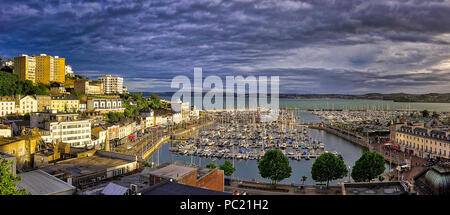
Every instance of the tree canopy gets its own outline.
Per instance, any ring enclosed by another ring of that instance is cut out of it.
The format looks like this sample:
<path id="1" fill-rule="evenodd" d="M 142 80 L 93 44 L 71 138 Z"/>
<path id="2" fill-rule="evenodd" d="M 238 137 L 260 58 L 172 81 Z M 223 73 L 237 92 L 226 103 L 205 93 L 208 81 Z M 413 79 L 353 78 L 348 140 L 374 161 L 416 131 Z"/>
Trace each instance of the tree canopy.
<path id="1" fill-rule="evenodd" d="M 266 152 L 262 159 L 258 163 L 258 167 L 260 175 L 264 178 L 268 178 L 271 179 L 272 183 L 276 183 L 286 178 L 290 177 L 292 172 L 292 168 L 290 167 L 288 158 L 279 150 L 278 149 L 274 149 Z"/>
<path id="2" fill-rule="evenodd" d="M 439 115 L 435 110 L 432 115 L 432 118 L 438 119 L 440 117 L 440 113 Z"/>
<path id="3" fill-rule="evenodd" d="M 28 195 L 29 193 L 24 189 L 21 190 L 17 188 L 17 183 L 22 179 L 18 176 L 16 176 L 11 173 L 10 168 L 12 164 L 12 162 L 2 158 L 0 158 L 0 195 Z"/>
<path id="4" fill-rule="evenodd" d="M 25 95 L 47 95 L 49 91 L 47 86 L 41 83 L 40 83 L 35 86 L 33 84 L 30 80 L 22 81 L 19 79 L 17 75 L 8 73 L 6 72 L 0 72 L 0 96 L 4 96 Z"/>
<path id="5" fill-rule="evenodd" d="M 327 187 L 330 181 L 345 177 L 348 172 L 343 160 L 342 160 L 333 154 L 328 152 L 323 154 L 318 158 L 316 159 L 312 166 L 311 172 L 313 180 L 321 182 L 327 182 Z"/>
<path id="6" fill-rule="evenodd" d="M 213 169 L 217 168 L 217 165 L 214 163 L 211 162 L 207 164 L 206 167 L 207 168 Z"/>
<path id="7" fill-rule="evenodd" d="M 355 166 L 352 169 L 351 177 L 357 182 L 363 182 L 367 181 L 367 182 L 375 178 L 381 174 L 385 171 L 385 162 L 383 156 L 382 156 L 376 152 L 371 152 L 367 151 L 363 153 L 363 155 L 355 162 Z"/>
<path id="8" fill-rule="evenodd" d="M 108 111 L 107 117 L 107 121 L 111 123 L 114 123 L 120 121 L 120 119 L 124 117 L 124 114 L 123 113 L 109 112 Z"/>
<path id="9" fill-rule="evenodd" d="M 142 91 L 138 93 L 131 93 L 133 94 L 126 93 L 121 95 L 121 97 L 123 101 L 122 103 L 125 109 L 124 113 L 126 117 L 130 117 L 139 115 L 139 111 L 143 109 L 149 108 L 154 109 L 168 109 L 167 105 L 164 104 L 160 102 L 160 98 L 156 94 L 152 94 L 150 98 L 145 98 L 144 99 Z"/>
<path id="10" fill-rule="evenodd" d="M 425 118 L 429 117 L 429 111 L 428 110 L 424 110 L 422 111 L 421 112 L 423 117 Z"/>
<path id="11" fill-rule="evenodd" d="M 227 160 L 223 163 L 225 164 L 220 165 L 219 169 L 224 171 L 224 174 L 227 176 L 231 176 L 235 170 L 235 168 L 232 163 L 228 160 Z"/>

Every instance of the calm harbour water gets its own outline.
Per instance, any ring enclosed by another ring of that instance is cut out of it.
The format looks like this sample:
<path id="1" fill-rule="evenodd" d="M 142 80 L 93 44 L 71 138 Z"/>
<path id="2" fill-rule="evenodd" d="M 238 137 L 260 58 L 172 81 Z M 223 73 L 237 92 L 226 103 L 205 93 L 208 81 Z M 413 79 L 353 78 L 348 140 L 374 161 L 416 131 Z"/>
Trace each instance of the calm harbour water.
<path id="1" fill-rule="evenodd" d="M 363 148 L 360 146 L 349 142 L 341 138 L 322 131 L 311 129 L 309 133 L 312 137 L 323 141 L 325 145 L 325 150 L 330 151 L 337 151 L 344 157 L 344 161 L 347 166 L 353 166 L 355 161 L 360 157 L 363 152 Z M 152 157 L 148 158 L 150 162 L 157 162 L 159 157 L 159 163 L 181 161 L 187 164 L 192 162 L 199 166 L 205 167 L 210 161 L 219 165 L 224 163 L 225 159 L 204 158 L 192 156 L 183 156 L 174 154 L 168 151 L 170 143 L 165 143 Z M 301 183 L 300 179 L 304 175 L 308 177 L 306 184 L 313 184 L 314 182 L 311 177 L 310 170 L 315 159 L 308 160 L 304 160 L 298 161 L 294 160 L 290 160 L 290 164 L 292 168 L 292 176 L 280 182 L 283 183 L 289 183 L 293 182 L 297 183 Z M 233 177 L 248 180 L 255 178 L 259 181 L 264 181 L 269 182 L 269 180 L 260 177 L 256 160 L 235 160 L 235 166 L 236 170 Z M 301 111 L 300 114 L 303 122 L 317 122 L 321 120 L 319 118 L 306 111 Z M 339 181 L 334 181 L 329 184 L 335 184 Z"/>
<path id="2" fill-rule="evenodd" d="M 322 121 L 318 117 L 305 110 L 307 109 L 326 108 L 333 109 L 357 109 L 364 106 L 369 106 L 369 108 L 377 107 L 380 108 L 389 106 L 389 109 L 414 109 L 421 110 L 426 109 L 432 111 L 450 111 L 450 104 L 436 103 L 400 103 L 389 101 L 365 100 L 316 99 L 280 99 L 280 107 L 299 108 L 301 111 L 299 113 L 304 123 L 313 123 Z M 356 144 L 354 144 L 334 135 L 322 131 L 311 129 L 309 133 L 312 137 L 323 141 L 326 151 L 337 151 L 343 156 L 346 166 L 352 167 L 357 159 L 362 155 L 364 148 Z M 194 163 L 198 166 L 205 167 L 209 162 L 213 162 L 219 165 L 223 164 L 225 159 L 204 158 L 192 156 L 183 156 L 174 154 L 168 151 L 170 143 L 166 143 L 156 152 L 149 159 L 150 162 L 157 162 L 159 159 L 159 163 L 181 161 L 187 164 Z M 311 177 L 311 168 L 315 159 L 296 161 L 290 159 L 290 164 L 292 168 L 292 176 L 280 182 L 283 183 L 301 183 L 301 176 L 308 176 L 306 184 L 315 184 Z M 234 160 L 236 170 L 233 177 L 247 180 L 256 179 L 259 181 L 269 182 L 269 180 L 261 177 L 259 173 L 256 160 Z M 344 179 L 329 182 L 331 184 L 336 184 Z M 388 170 L 388 164 L 386 164 L 386 173 Z"/>
<path id="3" fill-rule="evenodd" d="M 347 110 L 366 109 L 373 110 L 371 109 L 384 110 L 424 110 L 446 112 L 450 112 L 450 103 L 415 103 L 399 102 L 380 100 L 366 100 L 334 99 L 285 99 L 281 98 L 279 101 L 279 106 L 283 108 L 285 107 L 294 108 L 298 108 L 302 110 L 315 109 L 345 109 Z M 168 100 L 171 100 L 171 97 L 165 96 L 161 98 Z M 235 98 L 235 106 L 236 106 L 238 98 Z M 225 102 L 226 98 L 224 97 L 223 105 L 225 106 Z M 248 107 L 248 97 L 246 102 L 246 107 Z M 191 102 L 193 105 L 193 97 Z"/>

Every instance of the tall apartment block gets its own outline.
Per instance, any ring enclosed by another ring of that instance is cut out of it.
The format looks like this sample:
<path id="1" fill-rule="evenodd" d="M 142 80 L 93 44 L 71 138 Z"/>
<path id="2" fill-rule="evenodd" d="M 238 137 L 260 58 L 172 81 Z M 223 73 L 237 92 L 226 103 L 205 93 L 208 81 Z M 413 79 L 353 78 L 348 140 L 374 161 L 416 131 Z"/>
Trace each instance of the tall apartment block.
<path id="1" fill-rule="evenodd" d="M 113 77 L 110 75 L 106 75 L 102 77 L 99 77 L 98 80 L 102 82 L 103 88 L 103 92 L 106 94 L 122 94 L 123 92 L 123 78 L 121 77 Z"/>
<path id="2" fill-rule="evenodd" d="M 36 58 L 31 56 L 26 55 L 22 55 L 14 58 L 14 74 L 18 75 L 20 80 L 24 80 L 22 81 L 28 80 L 32 81 L 34 84 L 36 81 Z"/>
<path id="3" fill-rule="evenodd" d="M 14 73 L 19 75 L 20 80 L 29 80 L 35 83 L 41 83 L 48 84 L 51 82 L 65 83 L 65 58 L 60 58 L 57 56 L 49 56 L 45 54 L 42 54 L 38 56 L 35 55 L 31 56 L 24 55 L 15 57 L 15 64 Z"/>

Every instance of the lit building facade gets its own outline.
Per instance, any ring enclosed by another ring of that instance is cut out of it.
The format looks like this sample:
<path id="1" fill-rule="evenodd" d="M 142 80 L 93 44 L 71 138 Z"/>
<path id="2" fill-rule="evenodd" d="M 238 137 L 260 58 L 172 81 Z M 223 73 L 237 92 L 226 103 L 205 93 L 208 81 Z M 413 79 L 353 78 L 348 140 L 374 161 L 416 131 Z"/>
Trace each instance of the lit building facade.
<path id="1" fill-rule="evenodd" d="M 105 113 L 110 112 L 122 112 L 126 109 L 122 107 L 122 100 L 119 98 L 91 98 L 87 100 L 87 110 L 90 111 L 97 111 Z"/>
<path id="2" fill-rule="evenodd" d="M 104 94 L 122 94 L 123 92 L 123 78 L 121 77 L 113 77 L 110 75 L 106 75 L 102 77 L 99 77 L 98 80 L 102 82 Z"/>
<path id="3" fill-rule="evenodd" d="M 69 143 L 71 147 L 84 147 L 86 146 L 90 147 L 94 144 L 91 143 L 91 120 L 81 120 L 77 121 L 73 121 L 53 122 L 46 122 L 46 129 L 50 131 L 50 135 L 53 142 L 58 142 L 58 141 L 62 142 Z"/>
<path id="4" fill-rule="evenodd" d="M 14 69 L 14 73 L 18 75 L 21 80 L 29 80 L 35 83 L 39 83 L 48 84 L 51 82 L 55 82 L 64 83 L 65 79 L 65 58 L 60 58 L 56 55 L 55 57 L 44 54 L 37 56 L 29 56 L 24 54 L 15 58 L 14 61 L 15 66 Z"/>
<path id="5" fill-rule="evenodd" d="M 87 95 L 96 95 L 103 94 L 103 86 L 102 82 L 85 80 L 77 80 L 76 82 L 75 80 L 74 87 L 75 91 Z"/>
<path id="6" fill-rule="evenodd" d="M 0 116 L 4 116 L 16 113 L 15 106 L 16 108 L 15 100 L 14 98 L 6 96 L 2 97 L 0 97 Z"/>
<path id="7" fill-rule="evenodd" d="M 427 157 L 434 158 L 440 157 L 443 158 L 450 159 L 450 132 L 437 129 L 426 128 L 422 126 L 410 126 L 402 125 L 397 127 L 394 135 L 395 137 L 395 143 L 399 145 L 402 150 L 423 158 Z"/>
<path id="8" fill-rule="evenodd" d="M 46 111 L 51 109 L 51 96 L 45 95 L 36 95 L 35 97 L 37 101 L 38 109 L 39 113 L 40 112 Z"/>
<path id="9" fill-rule="evenodd" d="M 36 83 L 36 59 L 35 57 L 22 54 L 23 55 L 14 58 L 14 65 L 15 65 L 13 73 L 18 75 L 20 80 L 25 81 L 25 80 L 29 80 L 33 82 L 34 83 Z"/>
<path id="10" fill-rule="evenodd" d="M 54 56 L 49 56 L 45 54 L 40 54 L 42 55 L 36 56 L 36 82 L 46 84 L 50 84 L 48 83 L 53 82 L 64 83 L 65 79 L 65 59 L 63 58 L 59 58 L 58 56 L 52 57 Z"/>
<path id="11" fill-rule="evenodd" d="M 41 138 L 38 136 L 20 136 L 22 137 L 8 138 L 0 138 L 0 151 L 4 152 L 16 157 L 17 162 L 16 164 L 18 169 L 27 168 L 31 167 L 32 161 L 32 156 L 38 148 L 39 142 Z"/>
<path id="12" fill-rule="evenodd" d="M 52 110 L 56 110 L 60 112 L 75 112 L 79 111 L 79 101 L 77 97 L 73 95 L 65 95 L 61 96 L 53 96 L 51 102 L 51 108 Z"/>
<path id="13" fill-rule="evenodd" d="M 70 77 L 74 77 L 74 72 L 73 74 L 72 66 L 70 65 L 66 65 L 65 68 L 65 74 Z"/>
<path id="14" fill-rule="evenodd" d="M 16 106 L 16 110 L 18 114 L 23 115 L 27 113 L 36 112 L 37 112 L 38 108 L 37 100 L 32 96 L 29 95 L 24 97 L 19 100 L 17 100 Z"/>

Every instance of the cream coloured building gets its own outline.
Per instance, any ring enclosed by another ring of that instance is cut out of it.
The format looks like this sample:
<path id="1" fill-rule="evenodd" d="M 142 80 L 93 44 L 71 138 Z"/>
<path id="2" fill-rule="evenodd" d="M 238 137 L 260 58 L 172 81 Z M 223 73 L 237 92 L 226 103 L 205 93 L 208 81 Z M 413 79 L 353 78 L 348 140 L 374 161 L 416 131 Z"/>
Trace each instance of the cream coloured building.
<path id="1" fill-rule="evenodd" d="M 126 109 L 122 107 L 122 100 L 119 98 L 89 98 L 87 101 L 87 110 L 90 111 L 97 111 L 105 113 L 110 112 L 122 112 Z"/>
<path id="2" fill-rule="evenodd" d="M 133 122 L 129 123 L 125 123 L 120 125 L 119 130 L 119 139 L 121 139 L 130 135 L 134 133 L 135 132 L 136 122 Z"/>
<path id="3" fill-rule="evenodd" d="M 34 96 L 29 95 L 24 97 L 19 100 L 16 100 L 16 112 L 21 115 L 23 115 L 27 113 L 37 112 L 38 108 L 37 100 L 36 100 Z"/>
<path id="4" fill-rule="evenodd" d="M 413 154 L 419 157 L 425 158 L 426 157 L 435 158 L 439 157 L 443 158 L 450 159 L 450 132 L 441 130 L 437 128 L 426 128 L 422 126 L 415 126 L 399 125 L 396 129 L 394 136 L 395 139 L 394 142 L 399 145 L 402 151 Z"/>
<path id="5" fill-rule="evenodd" d="M 6 96 L 2 97 L 0 97 L 0 116 L 4 116 L 17 113 L 16 112 L 16 103 L 14 98 Z"/>
<path id="6" fill-rule="evenodd" d="M 106 94 L 122 94 L 123 92 L 123 78 L 121 77 L 114 77 L 110 75 L 106 75 L 102 77 L 99 77 L 98 80 L 102 82 L 103 86 L 103 92 Z"/>
<path id="7" fill-rule="evenodd" d="M 35 97 L 38 103 L 38 111 L 41 112 L 46 111 L 51 109 L 51 96 L 45 95 L 36 95 Z"/>
<path id="8" fill-rule="evenodd" d="M 13 131 L 11 127 L 12 126 L 6 125 L 4 125 L 0 124 L 0 137 L 9 138 L 7 137 L 12 137 L 13 133 Z"/>
<path id="9" fill-rule="evenodd" d="M 51 109 L 60 112 L 75 112 L 79 111 L 79 105 L 80 101 L 79 100 L 76 96 L 72 95 L 65 95 L 61 96 L 53 96 L 51 102 Z"/>
<path id="10" fill-rule="evenodd" d="M 83 80 L 77 80 L 76 82 L 75 80 L 74 87 L 75 91 L 85 95 L 96 95 L 103 94 L 103 86 L 102 82 L 97 81 Z"/>
<path id="11" fill-rule="evenodd" d="M 92 147 L 93 145 L 91 141 L 91 120 L 79 120 L 75 121 L 49 122 L 46 123 L 46 129 L 50 131 L 51 140 L 54 142 L 60 141 L 62 142 L 69 143 L 71 147 L 86 147 L 84 146 Z"/>

